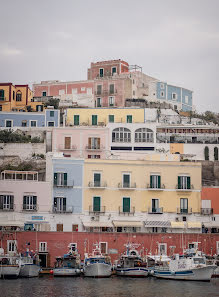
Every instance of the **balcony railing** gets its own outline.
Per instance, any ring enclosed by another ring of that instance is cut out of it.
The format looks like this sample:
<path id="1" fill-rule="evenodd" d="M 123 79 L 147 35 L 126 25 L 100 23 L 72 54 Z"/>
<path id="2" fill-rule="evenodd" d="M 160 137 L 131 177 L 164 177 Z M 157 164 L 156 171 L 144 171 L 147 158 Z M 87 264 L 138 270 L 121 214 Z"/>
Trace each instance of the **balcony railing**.
<path id="1" fill-rule="evenodd" d="M 107 183 L 106 182 L 102 182 L 97 181 L 93 182 L 89 182 L 88 184 L 88 187 L 93 188 L 106 188 L 107 187 Z"/>
<path id="2" fill-rule="evenodd" d="M 118 187 L 119 189 L 123 189 L 128 190 L 126 189 L 130 190 L 134 190 L 136 187 L 136 183 L 118 183 Z"/>
<path id="3" fill-rule="evenodd" d="M 60 184 L 55 184 L 54 182 L 54 187 L 58 187 L 62 188 L 67 187 L 74 187 L 74 181 L 68 181 L 67 184 L 62 184 L 64 183 Z"/>
<path id="4" fill-rule="evenodd" d="M 65 207 L 63 206 L 62 208 L 56 207 L 58 206 L 53 206 L 53 212 L 56 213 L 73 213 L 73 206 L 69 206 Z"/>
<path id="5" fill-rule="evenodd" d="M 106 207 L 105 206 L 101 206 L 101 207 L 95 209 L 94 206 L 90 205 L 89 208 L 89 214 L 104 214 L 105 212 Z"/>
<path id="6" fill-rule="evenodd" d="M 101 145 L 88 145 L 84 148 L 86 148 L 86 150 L 91 151 L 101 151 L 105 148 Z"/>
<path id="7" fill-rule="evenodd" d="M 129 210 L 125 210 L 124 208 L 120 206 L 119 209 L 119 215 L 134 215 L 135 213 L 135 207 L 130 207 L 130 209 Z"/>
<path id="8" fill-rule="evenodd" d="M 201 214 L 204 215 L 213 215 L 213 208 L 201 208 Z"/>
<path id="9" fill-rule="evenodd" d="M 14 205 L 6 206 L 2 205 L 0 208 L 0 211 L 6 211 L 6 212 L 10 211 L 14 211 L 15 210 L 15 206 Z"/>
<path id="10" fill-rule="evenodd" d="M 6 97 L 0 97 L 0 101 L 6 101 Z"/>
<path id="11" fill-rule="evenodd" d="M 147 183 L 146 188 L 149 190 L 160 191 L 165 189 L 165 185 L 164 184 L 160 185 L 160 187 L 148 184 Z"/>
<path id="12" fill-rule="evenodd" d="M 59 150 L 72 151 L 73 151 L 77 150 L 77 146 L 75 145 L 66 146 L 64 145 L 60 145 L 59 148 Z"/>
<path id="13" fill-rule="evenodd" d="M 159 207 L 155 208 L 151 207 L 153 208 L 148 208 L 148 213 L 153 214 L 162 214 L 163 212 L 163 207 L 157 208 Z"/>
<path id="14" fill-rule="evenodd" d="M 192 208 L 177 208 L 177 214 L 192 214 Z"/>
<path id="15" fill-rule="evenodd" d="M 38 209 L 38 205 L 31 205 L 23 204 L 23 211 L 29 211 L 30 212 L 39 210 Z"/>
<path id="16" fill-rule="evenodd" d="M 112 90 L 107 90 L 106 89 L 99 91 L 95 91 L 95 95 L 98 96 L 102 96 L 100 95 L 105 96 L 112 96 L 117 94 L 117 90 L 116 89 Z"/>
<path id="17" fill-rule="evenodd" d="M 179 191 L 190 191 L 194 190 L 194 186 L 192 185 L 191 184 L 189 188 L 188 186 L 186 187 L 179 187 L 178 183 L 176 186 L 176 190 Z"/>

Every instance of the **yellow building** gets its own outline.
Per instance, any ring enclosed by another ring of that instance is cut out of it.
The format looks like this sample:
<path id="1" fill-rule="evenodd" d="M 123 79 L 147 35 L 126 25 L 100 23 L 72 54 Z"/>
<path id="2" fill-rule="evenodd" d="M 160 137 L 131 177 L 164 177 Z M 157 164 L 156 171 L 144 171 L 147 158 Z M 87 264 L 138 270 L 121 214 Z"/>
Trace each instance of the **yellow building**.
<path id="1" fill-rule="evenodd" d="M 0 83 L 0 111 L 8 112 L 13 111 L 43 111 L 43 106 L 42 102 L 32 102 L 33 94 L 32 90 L 30 89 L 28 85 L 14 85 L 11 83 Z M 38 108 L 39 104 L 42 107 Z"/>
<path id="2" fill-rule="evenodd" d="M 78 125 L 98 125 L 102 126 L 111 123 L 145 123 L 145 113 L 143 108 L 74 108 L 72 109 L 67 109 L 66 124 L 71 126 Z"/>
<path id="3" fill-rule="evenodd" d="M 136 216 L 147 214 L 158 215 L 157 220 L 160 219 L 159 214 L 170 213 L 175 214 L 188 215 L 196 213 L 200 213 L 201 203 L 201 164 L 196 162 L 165 162 L 149 161 L 105 160 L 85 159 L 84 178 L 84 194 L 83 207 L 85 212 L 94 213 L 114 213 L 120 215 Z"/>

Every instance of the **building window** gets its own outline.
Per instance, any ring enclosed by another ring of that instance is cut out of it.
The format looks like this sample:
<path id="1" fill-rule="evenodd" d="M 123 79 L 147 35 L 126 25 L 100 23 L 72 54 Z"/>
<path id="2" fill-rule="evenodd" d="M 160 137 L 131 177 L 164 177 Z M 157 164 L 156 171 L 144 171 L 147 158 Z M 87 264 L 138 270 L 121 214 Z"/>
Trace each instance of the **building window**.
<path id="1" fill-rule="evenodd" d="M 6 120 L 6 122 L 5 126 L 9 128 L 12 127 L 12 120 Z"/>
<path id="2" fill-rule="evenodd" d="M 74 232 L 78 232 L 78 224 L 73 224 L 72 227 L 72 231 Z"/>
<path id="3" fill-rule="evenodd" d="M 102 85 L 97 85 L 97 95 L 101 95 L 102 93 Z"/>
<path id="4" fill-rule="evenodd" d="M 94 197 L 93 198 L 93 212 L 100 212 L 101 206 L 101 198 L 96 196 Z"/>
<path id="5" fill-rule="evenodd" d="M 49 121 L 48 123 L 48 127 L 54 127 L 54 122 L 53 121 Z"/>
<path id="6" fill-rule="evenodd" d="M 160 212 L 159 205 L 159 199 L 152 199 L 152 213 L 159 213 Z"/>
<path id="7" fill-rule="evenodd" d="M 14 208 L 14 196 L 12 195 L 0 195 L 0 209 L 5 210 L 13 210 Z"/>
<path id="8" fill-rule="evenodd" d="M 23 119 L 21 127 L 22 126 L 23 127 L 27 127 L 27 122 L 28 121 L 24 120 Z"/>
<path id="9" fill-rule="evenodd" d="M 2 89 L 0 89 L 0 101 L 4 101 L 5 99 L 4 90 Z"/>
<path id="10" fill-rule="evenodd" d="M 159 175 L 150 175 L 150 188 L 154 188 L 159 189 L 161 188 L 161 176 Z"/>
<path id="11" fill-rule="evenodd" d="M 100 245 L 100 249 L 102 254 L 107 254 L 108 252 L 108 243 L 106 242 L 100 242 L 99 245 Z"/>
<path id="12" fill-rule="evenodd" d="M 41 105 L 36 105 L 36 111 L 39 112 L 43 111 L 43 106 Z"/>
<path id="13" fill-rule="evenodd" d="M 117 73 L 117 68 L 116 67 L 112 67 L 112 75 L 113 77 L 114 73 Z"/>
<path id="14" fill-rule="evenodd" d="M 22 93 L 19 91 L 17 91 L 16 96 L 16 101 L 22 101 Z"/>
<path id="15" fill-rule="evenodd" d="M 100 159 L 100 155 L 88 155 L 88 159 Z"/>
<path id="16" fill-rule="evenodd" d="M 101 107 L 103 105 L 101 104 L 102 102 L 101 98 L 98 97 L 96 103 L 97 101 L 96 105 L 97 107 Z"/>
<path id="17" fill-rule="evenodd" d="M 100 138 L 93 137 L 89 137 L 88 140 L 88 149 L 100 149 Z"/>
<path id="18" fill-rule="evenodd" d="M 72 94 L 77 94 L 78 90 L 77 92 L 77 88 L 73 88 L 72 90 Z"/>
<path id="19" fill-rule="evenodd" d="M 217 161 L 218 161 L 218 147 L 214 147 L 214 160 Z"/>
<path id="20" fill-rule="evenodd" d="M 104 70 L 105 69 L 101 68 L 99 70 L 99 76 L 102 77 L 104 76 Z"/>
<path id="21" fill-rule="evenodd" d="M 191 189 L 191 180 L 190 176 L 178 176 L 178 189 Z"/>
<path id="22" fill-rule="evenodd" d="M 114 84 L 110 84 L 109 87 L 109 92 L 110 94 L 114 94 Z"/>
<path id="23" fill-rule="evenodd" d="M 54 173 L 54 185 L 59 186 L 67 186 L 67 173 Z"/>
<path id="24" fill-rule="evenodd" d="M 87 89 L 85 87 L 81 87 L 81 91 L 85 92 L 84 91 Z"/>
<path id="25" fill-rule="evenodd" d="M 50 117 L 54 117 L 54 111 L 50 111 Z"/>
<path id="26" fill-rule="evenodd" d="M 37 121 L 35 121 L 31 120 L 30 123 L 31 127 L 36 127 L 37 125 Z"/>
<path id="27" fill-rule="evenodd" d="M 164 84 L 162 82 L 160 85 L 160 89 L 164 89 Z"/>
<path id="28" fill-rule="evenodd" d="M 112 135 L 112 142 L 131 142 L 131 132 L 130 130 L 126 128 L 120 127 L 121 128 L 117 128 L 113 130 Z"/>
<path id="29" fill-rule="evenodd" d="M 180 213 L 188 213 L 188 199 L 186 198 L 181 198 L 180 201 Z"/>
<path id="30" fill-rule="evenodd" d="M 28 196 L 24 196 L 23 199 L 23 210 L 36 210 L 37 208 L 37 196 L 33 196 L 32 195 Z"/>
<path id="31" fill-rule="evenodd" d="M 189 102 L 189 97 L 187 96 L 185 96 L 185 104 L 188 104 Z"/>
<path id="32" fill-rule="evenodd" d="M 80 121 L 80 116 L 78 115 L 74 115 L 74 125 L 79 125 Z"/>
<path id="33" fill-rule="evenodd" d="M 15 240 L 7 240 L 7 251 L 8 253 L 13 252 L 17 252 L 17 241 Z"/>
<path id="34" fill-rule="evenodd" d="M 127 115 L 127 123 L 132 123 L 132 115 Z"/>
<path id="35" fill-rule="evenodd" d="M 109 123 L 114 123 L 114 115 L 109 115 Z"/>
<path id="36" fill-rule="evenodd" d="M 123 210 L 124 214 L 125 212 L 130 213 L 130 198 L 128 197 L 123 197 Z"/>
<path id="37" fill-rule="evenodd" d="M 101 173 L 94 173 L 94 187 L 100 187 L 101 185 Z"/>
<path id="38" fill-rule="evenodd" d="M 39 242 L 39 252 L 47 252 L 47 242 Z"/>
<path id="39" fill-rule="evenodd" d="M 92 125 L 97 125 L 97 115 L 92 115 Z"/>
<path id="40" fill-rule="evenodd" d="M 13 91 L 13 100 L 15 100 L 15 91 Z"/>
<path id="41" fill-rule="evenodd" d="M 77 243 L 70 243 L 69 246 L 70 251 L 73 252 L 77 251 Z M 77 226 L 77 225 L 76 224 L 76 226 Z"/>
<path id="42" fill-rule="evenodd" d="M 172 93 L 172 100 L 177 100 L 177 94 L 176 93 Z"/>
<path id="43" fill-rule="evenodd" d="M 154 141 L 153 137 L 153 133 L 154 134 L 152 130 L 147 128 L 140 128 L 135 131 L 135 142 L 146 142 L 144 143 L 152 142 Z"/>
<path id="44" fill-rule="evenodd" d="M 2 111 L 2 105 L 0 105 L 0 111 Z"/>
<path id="45" fill-rule="evenodd" d="M 114 106 L 114 98 L 115 97 L 111 96 L 109 98 L 109 106 Z"/>
<path id="46" fill-rule="evenodd" d="M 43 91 L 42 94 L 43 97 L 47 96 L 47 92 L 45 91 Z"/>
<path id="47" fill-rule="evenodd" d="M 54 212 L 65 212 L 66 210 L 66 198 L 64 197 L 54 197 Z"/>
<path id="48" fill-rule="evenodd" d="M 71 149 L 71 137 L 65 137 L 64 142 L 64 149 Z"/>
<path id="49" fill-rule="evenodd" d="M 165 243 L 159 243 L 158 248 L 158 254 L 161 255 L 167 255 L 167 244 Z"/>
<path id="50" fill-rule="evenodd" d="M 123 188 L 129 188 L 130 186 L 130 174 L 123 174 L 123 185 L 122 183 Z"/>
<path id="51" fill-rule="evenodd" d="M 204 149 L 204 154 L 205 160 L 209 160 L 209 148 L 206 146 Z"/>
<path id="52" fill-rule="evenodd" d="M 165 92 L 161 91 L 160 96 L 163 97 L 164 97 L 164 93 Z"/>

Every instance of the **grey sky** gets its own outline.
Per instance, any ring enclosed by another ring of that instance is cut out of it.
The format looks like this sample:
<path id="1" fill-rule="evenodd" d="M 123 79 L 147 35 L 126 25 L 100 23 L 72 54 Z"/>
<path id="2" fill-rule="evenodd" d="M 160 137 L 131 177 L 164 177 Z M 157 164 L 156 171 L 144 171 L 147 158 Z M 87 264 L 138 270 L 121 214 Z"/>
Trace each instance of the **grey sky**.
<path id="1" fill-rule="evenodd" d="M 112 0 L 108 1 L 104 0 L 61 0 L 34 0 L 0 0 L 1 4 L 0 33 L 0 81 L 17 83 L 23 84 L 53 79 L 66 80 L 82 80 L 87 78 L 87 69 L 91 62 L 120 58 L 125 60 L 130 64 L 137 64 L 143 67 L 144 73 L 168 82 L 188 88 L 194 91 L 194 103 L 199 111 L 211 110 L 219 113 L 219 0 L 211 0 Z"/>

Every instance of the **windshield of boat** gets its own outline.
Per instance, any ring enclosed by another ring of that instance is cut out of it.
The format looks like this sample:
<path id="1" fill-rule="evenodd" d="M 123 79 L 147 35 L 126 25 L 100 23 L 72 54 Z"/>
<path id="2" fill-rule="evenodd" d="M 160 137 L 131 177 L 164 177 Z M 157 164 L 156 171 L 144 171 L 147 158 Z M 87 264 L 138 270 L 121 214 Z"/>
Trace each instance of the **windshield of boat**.
<path id="1" fill-rule="evenodd" d="M 194 264 L 205 264 L 205 259 L 203 258 L 193 258 Z"/>

